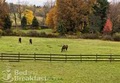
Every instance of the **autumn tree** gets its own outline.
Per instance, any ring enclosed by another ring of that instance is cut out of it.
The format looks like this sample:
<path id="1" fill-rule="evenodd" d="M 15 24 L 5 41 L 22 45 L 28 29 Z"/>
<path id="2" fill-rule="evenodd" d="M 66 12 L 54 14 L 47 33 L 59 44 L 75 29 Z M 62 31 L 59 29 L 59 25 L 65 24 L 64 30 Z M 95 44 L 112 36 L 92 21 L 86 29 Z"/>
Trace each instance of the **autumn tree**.
<path id="1" fill-rule="evenodd" d="M 33 12 L 30 10 L 26 9 L 24 12 L 24 16 L 25 16 L 27 20 L 27 24 L 30 25 L 32 24 L 32 21 L 34 17 Z"/>
<path id="2" fill-rule="evenodd" d="M 42 18 L 43 16 L 42 22 L 43 26 L 45 23 L 45 19 L 46 21 L 47 14 L 51 9 L 54 5 L 54 1 L 50 0 L 49 0 L 45 2 L 43 7 L 42 7 L 40 11 L 41 13 Z"/>
<path id="3" fill-rule="evenodd" d="M 0 0 L 0 28 L 3 28 L 4 22 L 5 17 L 7 16 L 9 12 L 9 8 L 7 2 L 6 4 L 5 0 Z"/>
<path id="4" fill-rule="evenodd" d="M 60 23 L 58 22 L 62 22 L 60 21 L 64 22 L 65 25 L 63 26 L 66 28 L 67 32 L 72 31 L 72 32 L 81 31 L 88 26 L 88 16 L 91 12 L 92 13 L 93 8 L 92 7 L 95 3 L 96 0 L 57 0 L 56 4 L 57 6 L 57 19 L 56 26 Z"/>
<path id="5" fill-rule="evenodd" d="M 47 26 L 55 30 L 56 28 L 55 27 L 56 15 L 57 14 L 56 7 L 53 7 L 49 12 L 47 15 L 45 23 Z"/>

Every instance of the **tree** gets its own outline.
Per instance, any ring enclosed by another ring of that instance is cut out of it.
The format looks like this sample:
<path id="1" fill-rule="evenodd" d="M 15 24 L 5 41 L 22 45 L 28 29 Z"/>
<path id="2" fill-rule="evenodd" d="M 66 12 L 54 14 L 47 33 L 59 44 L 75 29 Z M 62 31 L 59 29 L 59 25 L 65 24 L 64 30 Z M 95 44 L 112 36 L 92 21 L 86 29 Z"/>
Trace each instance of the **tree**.
<path id="1" fill-rule="evenodd" d="M 32 24 L 32 21 L 34 17 L 33 12 L 30 10 L 26 9 L 24 12 L 24 16 L 25 16 L 27 20 L 27 24 L 30 25 Z"/>
<path id="2" fill-rule="evenodd" d="M 109 7 L 110 11 L 109 9 L 110 13 L 110 17 L 112 21 L 113 27 L 113 32 L 115 33 L 116 32 L 120 32 L 120 3 L 119 2 L 115 2 L 114 0 L 114 2 L 110 4 L 110 9 Z"/>
<path id="3" fill-rule="evenodd" d="M 68 33 L 70 30 L 71 32 L 82 31 L 83 29 L 83 28 L 87 27 L 88 23 L 88 16 L 91 12 L 92 14 L 93 9 L 94 8 L 92 8 L 95 3 L 96 0 L 57 0 L 56 7 L 57 5 L 57 20 L 56 25 L 58 25 L 60 21 L 63 21 L 65 25 L 64 25 Z"/>
<path id="4" fill-rule="evenodd" d="M 50 1 L 48 0 L 48 1 L 44 3 L 44 5 L 41 9 L 41 15 L 43 18 L 42 22 L 44 26 L 45 22 L 45 21 L 47 14 L 51 9 L 54 5 L 54 2 L 51 0 Z"/>
<path id="5" fill-rule="evenodd" d="M 6 4 L 5 0 L 0 0 L 0 29 L 2 29 L 4 25 L 4 20 L 6 16 L 7 16 L 9 12 L 9 8 L 7 2 Z"/>
<path id="6" fill-rule="evenodd" d="M 10 3 L 10 13 L 12 13 L 14 17 L 15 27 L 17 27 L 17 10 L 16 5 L 15 5 L 12 3 Z"/>
<path id="7" fill-rule="evenodd" d="M 60 21 L 57 27 L 57 31 L 58 31 L 60 35 L 65 35 L 66 31 L 66 29 L 64 25 L 65 25 L 64 22 L 61 21 L 61 23 Z"/>
<path id="8" fill-rule="evenodd" d="M 21 21 L 21 26 L 24 30 L 27 24 L 27 20 L 25 16 L 24 15 Z"/>
<path id="9" fill-rule="evenodd" d="M 111 18 L 108 18 L 105 24 L 103 31 L 104 34 L 110 34 L 112 30 L 112 23 L 110 19 Z"/>
<path id="10" fill-rule="evenodd" d="M 39 28 L 39 23 L 36 17 L 34 17 L 32 23 L 32 27 L 35 28 Z"/>
<path id="11" fill-rule="evenodd" d="M 49 12 L 47 15 L 45 23 L 48 27 L 54 29 L 55 30 L 56 29 L 55 25 L 57 10 L 56 12 L 56 7 L 53 7 Z"/>
<path id="12" fill-rule="evenodd" d="M 11 29 L 12 23 L 10 19 L 10 17 L 11 16 L 7 15 L 4 20 L 4 25 L 3 26 L 5 30 L 7 29 Z"/>
<path id="13" fill-rule="evenodd" d="M 108 11 L 109 5 L 109 4 L 108 0 L 97 0 L 97 2 L 94 6 L 93 9 L 94 7 L 94 14 L 95 16 L 99 16 L 101 21 L 100 30 L 100 32 L 102 32 L 106 21 Z"/>

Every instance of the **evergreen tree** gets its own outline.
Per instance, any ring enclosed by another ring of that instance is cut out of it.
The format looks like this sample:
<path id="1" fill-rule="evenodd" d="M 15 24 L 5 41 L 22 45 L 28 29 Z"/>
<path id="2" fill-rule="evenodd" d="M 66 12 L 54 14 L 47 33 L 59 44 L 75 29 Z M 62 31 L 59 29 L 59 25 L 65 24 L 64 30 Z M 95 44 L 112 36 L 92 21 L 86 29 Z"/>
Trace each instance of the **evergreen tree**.
<path id="1" fill-rule="evenodd" d="M 9 15 L 7 15 L 4 20 L 4 25 L 3 26 L 5 30 L 7 29 L 11 29 L 12 23 L 10 19 Z"/>
<path id="2" fill-rule="evenodd" d="M 62 21 L 58 23 L 57 30 L 60 35 L 65 35 L 65 34 L 67 31 L 65 27 L 64 28 L 64 23 Z"/>
<path id="3" fill-rule="evenodd" d="M 25 16 L 24 15 L 21 21 L 21 27 L 24 29 L 25 28 L 27 24 L 27 20 Z"/>
<path id="4" fill-rule="evenodd" d="M 107 15 L 107 11 L 109 7 L 109 3 L 108 0 L 97 0 L 97 4 L 95 5 L 93 6 L 95 7 L 93 7 L 95 11 L 94 12 L 95 16 L 99 16 L 101 21 L 100 30 L 101 32 L 103 30 L 105 22 L 106 22 Z"/>
<path id="5" fill-rule="evenodd" d="M 35 16 L 32 21 L 32 27 L 35 28 L 39 28 L 39 23 L 37 19 L 36 18 Z"/>

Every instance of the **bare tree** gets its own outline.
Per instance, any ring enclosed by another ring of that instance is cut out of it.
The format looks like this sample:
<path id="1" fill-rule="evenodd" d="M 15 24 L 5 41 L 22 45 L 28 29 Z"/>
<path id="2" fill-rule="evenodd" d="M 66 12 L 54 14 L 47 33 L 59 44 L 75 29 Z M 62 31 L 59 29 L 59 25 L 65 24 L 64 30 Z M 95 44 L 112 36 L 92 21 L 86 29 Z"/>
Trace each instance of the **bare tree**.
<path id="1" fill-rule="evenodd" d="M 22 16 L 21 5 L 21 4 L 20 0 L 18 0 L 18 14 L 21 21 Z"/>
<path id="2" fill-rule="evenodd" d="M 17 27 L 17 5 L 16 5 L 12 3 L 10 3 L 10 13 L 13 14 L 14 17 L 15 27 Z"/>
<path id="3" fill-rule="evenodd" d="M 111 3 L 110 6 L 110 15 L 113 25 L 113 29 L 115 32 L 119 30 L 120 32 L 120 2 L 115 1 Z"/>
<path id="4" fill-rule="evenodd" d="M 56 3 L 52 0 L 45 2 L 41 12 L 42 12 L 43 19 L 43 23 L 42 21 L 43 25 L 44 25 L 46 17 L 47 14 L 54 5 Z"/>

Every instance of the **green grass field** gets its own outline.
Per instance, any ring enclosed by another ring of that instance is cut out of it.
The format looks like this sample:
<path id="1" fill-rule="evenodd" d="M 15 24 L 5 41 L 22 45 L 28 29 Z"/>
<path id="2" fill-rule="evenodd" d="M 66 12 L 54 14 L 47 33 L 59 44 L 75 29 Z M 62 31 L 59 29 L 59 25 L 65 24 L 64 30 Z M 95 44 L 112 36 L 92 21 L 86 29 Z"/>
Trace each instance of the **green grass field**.
<path id="1" fill-rule="evenodd" d="M 105 41 L 97 40 L 91 40 L 75 39 L 64 39 L 48 38 L 32 38 L 33 42 L 32 46 L 31 44 L 30 46 L 29 41 L 30 37 L 22 37 L 22 44 L 18 43 L 18 37 L 1 37 L 0 40 L 0 53 L 4 52 L 11 53 L 19 53 L 17 52 L 24 53 L 42 53 L 51 54 L 49 53 L 54 54 L 61 54 L 61 46 L 65 44 L 67 44 L 69 47 L 67 52 L 62 52 L 65 54 L 120 54 L 120 43 L 118 42 Z"/>
<path id="2" fill-rule="evenodd" d="M 53 62 L 31 61 L 11 62 L 0 61 L 0 83 L 6 83 L 2 78 L 4 74 L 7 75 L 10 73 L 12 73 L 12 77 L 14 77 L 16 72 L 15 73 L 16 70 L 20 72 L 19 75 L 19 76 L 24 77 L 34 76 L 41 77 L 41 80 L 37 81 L 36 80 L 30 81 L 25 81 L 25 78 L 23 81 L 20 79 L 17 81 L 13 81 L 10 83 L 119 83 L 120 81 L 120 62 L 78 62 Z M 31 46 L 28 41 L 30 38 L 28 37 L 22 37 L 22 44 L 18 43 L 18 37 L 1 37 L 0 40 L 0 53 L 6 52 L 9 53 L 19 53 L 17 52 L 24 53 L 44 53 L 51 54 L 49 53 L 60 54 L 120 54 L 120 50 L 119 52 L 120 47 L 120 43 L 118 42 L 105 41 L 97 40 L 93 40 L 73 39 L 69 39 L 43 38 L 32 38 L 33 39 L 33 43 Z M 68 44 L 69 46 L 69 48 L 67 52 L 60 53 L 61 46 L 64 44 Z M 2 72 L 8 69 L 12 71 L 8 71 L 7 70 L 8 74 Z M 27 71 L 27 74 L 23 72 Z"/>

